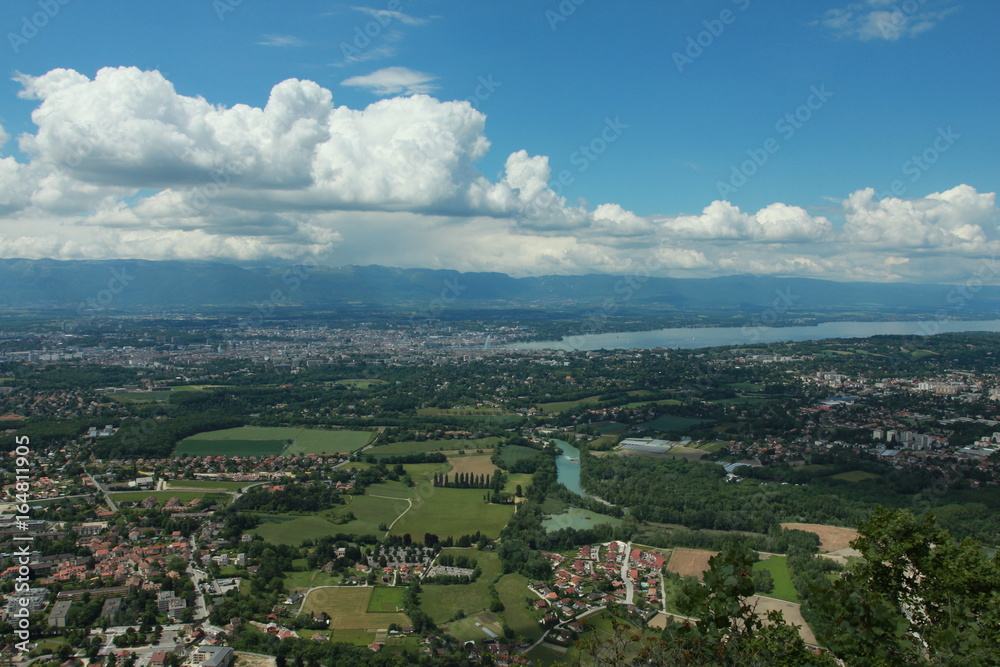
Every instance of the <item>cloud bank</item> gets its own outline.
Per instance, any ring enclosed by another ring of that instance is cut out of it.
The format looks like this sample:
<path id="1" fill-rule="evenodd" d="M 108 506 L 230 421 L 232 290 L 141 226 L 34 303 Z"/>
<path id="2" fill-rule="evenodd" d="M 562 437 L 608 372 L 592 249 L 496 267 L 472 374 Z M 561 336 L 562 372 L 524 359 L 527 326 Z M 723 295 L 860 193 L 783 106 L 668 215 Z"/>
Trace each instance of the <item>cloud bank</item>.
<path id="1" fill-rule="evenodd" d="M 996 197 L 964 184 L 916 199 L 876 199 L 872 187 L 845 195 L 834 222 L 791 203 L 778 202 L 747 212 L 727 201 L 708 202 L 698 214 L 639 216 L 615 201 L 590 207 L 570 204 L 552 188 L 549 158 L 522 150 L 509 154 L 498 177 L 489 180 L 476 165 L 490 150 L 483 114 L 466 101 L 441 101 L 414 91 L 423 76 L 400 67 L 395 85 L 385 73 L 361 85 L 398 87 L 405 95 L 379 100 L 360 110 L 334 104 L 332 92 L 311 81 L 291 79 L 275 84 L 264 107 L 217 105 L 201 97 L 183 96 L 158 72 L 125 67 L 101 69 L 92 79 L 74 70 L 56 69 L 39 76 L 18 75 L 22 97 L 36 102 L 31 118 L 37 130 L 16 137 L 21 156 L 0 154 L 0 257 L 200 259 L 247 262 L 309 261 L 501 271 L 515 275 L 600 272 L 626 273 L 638 266 L 656 266 L 660 275 L 704 276 L 737 273 L 796 275 L 843 280 L 959 281 L 974 272 L 975 263 L 1000 251 Z"/>

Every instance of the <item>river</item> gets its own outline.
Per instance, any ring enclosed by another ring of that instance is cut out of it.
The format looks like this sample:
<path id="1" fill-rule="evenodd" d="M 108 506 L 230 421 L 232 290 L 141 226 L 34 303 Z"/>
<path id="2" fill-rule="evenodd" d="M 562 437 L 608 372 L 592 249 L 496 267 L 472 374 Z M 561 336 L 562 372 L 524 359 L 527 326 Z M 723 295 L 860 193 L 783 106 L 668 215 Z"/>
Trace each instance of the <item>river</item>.
<path id="1" fill-rule="evenodd" d="M 972 321 L 949 320 L 895 322 L 827 322 L 812 326 L 769 327 L 759 326 L 686 328 L 671 328 L 648 331 L 586 334 L 565 337 L 559 341 L 544 341 L 513 344 L 510 348 L 525 350 L 559 349 L 564 350 L 638 349 L 670 348 L 677 349 L 691 349 L 705 347 L 747 345 L 757 343 L 793 342 L 836 338 L 864 338 L 880 335 L 927 335 L 939 333 L 970 332 L 1000 332 L 1000 320 Z"/>
<path id="2" fill-rule="evenodd" d="M 582 491 L 580 479 L 580 450 L 566 442 L 558 439 L 551 440 L 562 450 L 562 454 L 556 458 L 557 474 L 557 481 L 576 494 L 586 497 L 586 493 Z"/>

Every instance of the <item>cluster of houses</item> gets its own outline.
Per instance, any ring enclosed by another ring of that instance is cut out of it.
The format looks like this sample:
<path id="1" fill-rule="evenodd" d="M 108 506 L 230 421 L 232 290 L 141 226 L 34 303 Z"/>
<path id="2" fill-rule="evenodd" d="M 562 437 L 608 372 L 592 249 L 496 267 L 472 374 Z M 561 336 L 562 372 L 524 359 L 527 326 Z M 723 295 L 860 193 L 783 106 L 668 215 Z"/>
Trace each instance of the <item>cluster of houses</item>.
<path id="1" fill-rule="evenodd" d="M 618 540 L 607 543 L 580 547 L 575 558 L 569 558 L 557 553 L 542 553 L 554 566 L 554 583 L 550 586 L 542 582 L 532 582 L 528 588 L 540 598 L 533 604 L 536 610 L 549 612 L 540 622 L 545 627 L 560 625 L 553 633 L 557 642 L 563 634 L 567 643 L 573 635 L 586 628 L 573 620 L 588 612 L 614 603 L 621 604 L 628 610 L 637 613 L 641 611 L 640 605 L 659 608 L 663 599 L 661 572 L 666 560 L 661 554 L 636 548 L 629 550 L 629 545 Z M 624 567 L 625 578 L 621 575 Z"/>

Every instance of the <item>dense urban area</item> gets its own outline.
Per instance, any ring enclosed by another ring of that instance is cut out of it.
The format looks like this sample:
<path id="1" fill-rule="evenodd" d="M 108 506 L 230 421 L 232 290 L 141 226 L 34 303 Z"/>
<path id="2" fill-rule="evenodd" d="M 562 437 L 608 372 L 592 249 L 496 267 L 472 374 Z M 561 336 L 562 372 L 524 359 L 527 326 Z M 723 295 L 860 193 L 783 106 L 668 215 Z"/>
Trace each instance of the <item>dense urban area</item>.
<path id="1" fill-rule="evenodd" d="M 207 315 L 11 317 L 0 334 L 0 436 L 3 476 L 0 644 L 7 664 L 102 664 L 110 667 L 379 665 L 724 664 L 944 664 L 996 665 L 1000 614 L 1000 335 L 975 333 L 842 339 L 690 349 L 528 350 L 517 343 L 539 338 L 530 322 L 462 321 L 405 318 L 347 325 L 276 319 L 269 313 L 255 319 Z"/>

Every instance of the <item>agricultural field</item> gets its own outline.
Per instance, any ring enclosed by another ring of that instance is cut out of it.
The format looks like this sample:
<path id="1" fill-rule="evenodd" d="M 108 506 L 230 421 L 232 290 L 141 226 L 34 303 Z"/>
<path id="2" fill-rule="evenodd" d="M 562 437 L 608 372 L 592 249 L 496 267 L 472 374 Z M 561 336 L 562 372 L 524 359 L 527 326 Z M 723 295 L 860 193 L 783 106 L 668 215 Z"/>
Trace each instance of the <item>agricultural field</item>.
<path id="1" fill-rule="evenodd" d="M 679 547 L 674 549 L 668 564 L 668 570 L 682 576 L 687 576 L 696 577 L 700 580 L 709 568 L 708 562 L 711 557 L 715 556 L 719 552 L 697 549 L 681 548 Z"/>
<path id="2" fill-rule="evenodd" d="M 546 413 L 556 413 L 563 412 L 574 409 L 583 405 L 590 405 L 598 403 L 600 397 L 596 395 L 581 399 L 570 401 L 566 401 L 543 403 L 536 404 L 537 409 Z"/>
<path id="3" fill-rule="evenodd" d="M 401 517 L 391 530 L 393 534 L 401 535 L 408 533 L 421 536 L 426 533 L 433 533 L 443 537 L 458 537 L 479 532 L 492 538 L 498 537 L 500 531 L 507 523 L 514 510 L 514 505 L 495 505 L 486 503 L 482 497 L 489 491 L 475 489 L 432 488 L 432 492 L 414 496 L 413 507 Z M 413 488 L 415 494 L 419 489 Z"/>
<path id="4" fill-rule="evenodd" d="M 787 566 L 787 557 L 774 555 L 754 564 L 753 571 L 765 569 L 770 572 L 774 582 L 774 589 L 765 595 L 791 602 L 798 602 L 799 599 Z"/>
<path id="5" fill-rule="evenodd" d="M 510 445 L 502 447 L 500 457 L 508 467 L 520 460 L 532 458 L 539 455 L 539 451 L 532 448 L 518 445 Z"/>
<path id="6" fill-rule="evenodd" d="M 663 432 L 682 431 L 699 424 L 711 422 L 711 420 L 693 418 L 664 414 L 651 421 L 642 424 L 643 427 Z"/>
<path id="7" fill-rule="evenodd" d="M 484 417 L 503 416 L 511 414 L 501 408 L 471 406 L 466 407 L 452 408 L 420 408 L 415 411 L 418 416 L 457 416 Z"/>
<path id="8" fill-rule="evenodd" d="M 806 622 L 801 613 L 801 605 L 764 596 L 751 596 L 747 602 L 756 605 L 756 612 L 762 619 L 766 619 L 767 612 L 773 610 L 781 611 L 786 623 L 800 626 L 799 631 L 800 636 L 806 643 L 816 645 L 815 635 Z"/>
<path id="9" fill-rule="evenodd" d="M 489 607 L 491 600 L 488 590 L 489 583 L 502 573 L 502 569 L 497 555 L 493 552 L 471 549 L 449 548 L 443 550 L 441 554 L 460 555 L 475 558 L 482 572 L 481 576 L 474 583 L 451 585 L 429 584 L 423 586 L 420 596 L 422 609 L 440 626 L 453 617 L 457 610 L 461 610 L 468 615 Z"/>
<path id="10" fill-rule="evenodd" d="M 333 586 L 342 583 L 339 576 L 317 570 L 304 570 L 302 571 L 294 571 L 286 573 L 285 584 L 288 589 L 293 592 L 303 592 L 310 588 L 322 586 Z"/>
<path id="11" fill-rule="evenodd" d="M 453 475 L 467 473 L 476 475 L 480 475 L 484 474 L 490 477 L 499 469 L 492 461 L 490 455 L 484 454 L 483 455 L 450 457 L 447 459 L 452 468 L 449 474 Z"/>
<path id="12" fill-rule="evenodd" d="M 880 476 L 874 473 L 858 470 L 854 470 L 830 476 L 833 479 L 837 479 L 853 483 L 871 479 L 878 479 Z"/>
<path id="13" fill-rule="evenodd" d="M 373 589 L 367 610 L 370 613 L 390 613 L 401 612 L 403 607 L 403 597 L 406 589 L 403 587 L 377 587 Z"/>
<path id="14" fill-rule="evenodd" d="M 337 384 L 353 388 L 363 389 L 367 389 L 374 385 L 386 384 L 386 380 L 376 379 L 345 379 L 332 382 L 330 384 Z"/>
<path id="15" fill-rule="evenodd" d="M 389 624 L 410 625 L 409 619 L 402 613 L 369 612 L 369 608 L 374 589 L 370 587 L 333 587 L 317 589 L 311 592 L 305 600 L 303 608 L 304 612 L 317 614 L 325 612 L 331 617 L 330 628 L 334 630 L 334 636 L 339 639 L 338 630 L 363 630 L 371 632 L 388 629 Z"/>
<path id="16" fill-rule="evenodd" d="M 448 632 L 460 641 L 473 641 L 502 636 L 502 628 L 501 619 L 495 614 L 485 610 L 447 624 Z"/>
<path id="17" fill-rule="evenodd" d="M 535 596 L 527 590 L 528 579 L 521 574 L 507 574 L 500 578 L 495 585 L 499 596 L 505 608 L 503 614 L 509 626 L 513 629 L 517 636 L 533 641 L 542 634 L 542 630 L 535 615 L 528 609 L 525 598 Z"/>
<path id="18" fill-rule="evenodd" d="M 472 451 L 479 449 L 492 450 L 500 439 L 494 437 L 477 439 L 453 439 L 418 441 L 408 441 L 392 443 L 377 446 L 365 452 L 379 458 L 386 456 L 394 456 L 403 454 L 435 452 L 454 452 L 459 450 Z"/>
<path id="19" fill-rule="evenodd" d="M 820 550 L 824 552 L 838 551 L 850 547 L 850 542 L 858 537 L 858 531 L 853 528 L 849 528 L 807 523 L 782 523 L 780 527 L 792 530 L 800 530 L 817 534 L 820 539 Z"/>
<path id="20" fill-rule="evenodd" d="M 111 499 L 117 503 L 130 502 L 140 502 L 151 496 L 156 498 L 161 508 L 170 498 L 176 497 L 182 504 L 186 504 L 195 499 L 211 498 L 214 504 L 227 504 L 232 498 L 225 494 L 218 494 L 207 491 L 128 491 L 126 492 L 110 492 Z"/>
<path id="21" fill-rule="evenodd" d="M 622 519 L 575 507 L 569 507 L 563 512 L 552 514 L 543 519 L 542 525 L 548 533 L 567 528 L 573 528 L 579 530 L 589 529 L 600 524 L 620 525 Z"/>
<path id="22" fill-rule="evenodd" d="M 252 531 L 267 541 L 278 544 L 299 545 L 303 540 L 344 533 L 351 533 L 381 536 L 386 532 L 378 528 L 381 523 L 391 524 L 407 506 L 405 500 L 399 500 L 366 496 L 351 496 L 346 505 L 315 514 L 298 515 L 288 514 L 277 515 L 257 514 L 265 521 Z M 356 518 L 342 523 L 335 522 L 337 518 L 345 515 L 350 511 Z"/>
<path id="23" fill-rule="evenodd" d="M 361 431 L 246 426 L 200 433 L 182 440 L 175 449 L 174 456 L 200 456 L 209 455 L 246 456 L 296 455 L 312 453 L 346 453 L 360 449 L 369 443 L 377 434 L 373 431 Z"/>
<path id="24" fill-rule="evenodd" d="M 239 489 L 248 485 L 248 482 L 237 482 L 221 480 L 209 480 L 199 479 L 195 480 L 179 479 L 173 479 L 166 482 L 166 489 L 204 490 L 209 491 L 234 491 Z"/>
<path id="25" fill-rule="evenodd" d="M 292 444 L 284 454 L 289 455 L 348 453 L 361 449 L 370 443 L 378 433 L 374 431 L 301 429 L 299 433 L 293 440 Z"/>

